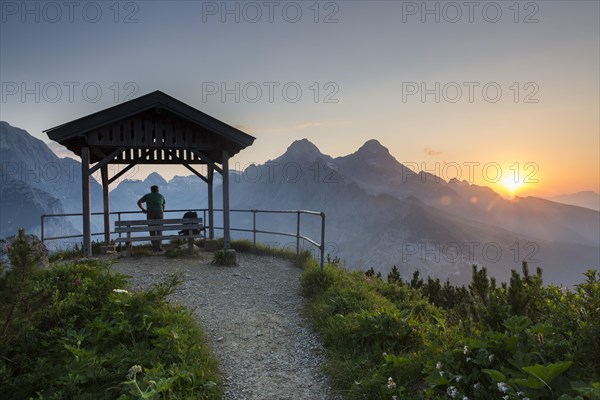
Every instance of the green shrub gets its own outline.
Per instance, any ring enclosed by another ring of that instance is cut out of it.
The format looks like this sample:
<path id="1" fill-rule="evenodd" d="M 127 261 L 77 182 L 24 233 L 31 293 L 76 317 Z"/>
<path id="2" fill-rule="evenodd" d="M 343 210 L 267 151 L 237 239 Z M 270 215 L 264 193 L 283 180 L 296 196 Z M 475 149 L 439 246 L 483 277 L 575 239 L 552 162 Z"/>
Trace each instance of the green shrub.
<path id="1" fill-rule="evenodd" d="M 165 256 L 169 258 L 178 258 L 183 256 L 187 254 L 187 249 L 185 250 L 179 247 L 173 247 L 168 249 L 167 249 L 165 253 Z"/>
<path id="2" fill-rule="evenodd" d="M 303 273 L 300 279 L 301 285 L 301 289 L 305 296 L 311 298 L 326 291 L 335 282 L 341 283 L 341 281 L 345 279 L 345 272 L 341 270 L 341 269 L 330 264 L 325 264 L 323 272 L 317 263 L 311 260 L 305 260 L 303 263 Z"/>
<path id="3" fill-rule="evenodd" d="M 473 267 L 473 278 L 468 290 L 429 278 L 424 282 L 416 272 L 410 282 L 404 282 L 393 272 L 387 282 L 376 277 L 374 271 L 351 273 L 329 264 L 322 273 L 315 265 L 306 265 L 301 278 L 303 292 L 308 300 L 309 317 L 322 336 L 327 353 L 327 368 L 338 389 L 352 399 L 532 399 L 600 399 L 600 277 L 595 270 L 586 273 L 586 280 L 572 290 L 551 286 L 543 287 L 541 269 L 531 276 L 525 263 L 520 274 L 513 270 L 510 282 L 497 287 L 494 279 L 488 277 L 485 268 Z"/>
<path id="4" fill-rule="evenodd" d="M 212 264 L 223 266 L 223 265 L 227 265 L 226 258 L 226 254 L 225 250 L 221 249 L 222 250 L 218 250 L 213 253 L 213 257 Z"/>
<path id="5" fill-rule="evenodd" d="M 51 399 L 66 398 L 89 399 L 136 399 L 141 397 L 140 387 L 147 398 L 191 399 L 220 399 L 222 394 L 221 380 L 216 363 L 205 344 L 206 339 L 187 310 L 169 305 L 165 299 L 179 283 L 176 277 L 147 291 L 130 293 L 127 289 L 126 277 L 111 273 L 109 265 L 89 260 L 66 264 L 57 264 L 48 269 L 32 269 L 32 259 L 24 258 L 26 269 L 14 268 L 24 274 L 8 273 L 0 280 L 1 289 L 0 315 L 2 326 L 0 341 L 0 397 L 4 399 Z M 127 375 L 134 365 L 137 373 Z"/>

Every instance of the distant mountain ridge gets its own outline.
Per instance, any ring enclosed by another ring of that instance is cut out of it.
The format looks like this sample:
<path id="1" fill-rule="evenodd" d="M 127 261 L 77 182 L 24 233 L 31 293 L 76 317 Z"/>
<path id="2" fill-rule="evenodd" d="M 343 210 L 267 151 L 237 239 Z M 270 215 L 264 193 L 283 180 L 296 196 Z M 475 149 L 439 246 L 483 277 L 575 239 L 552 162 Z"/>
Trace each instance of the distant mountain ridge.
<path id="1" fill-rule="evenodd" d="M 569 194 L 565 194 L 557 196 L 547 198 L 547 200 L 564 204 L 577 206 L 587 208 L 598 211 L 600 211 L 600 194 L 592 191 L 581 191 L 575 193 Z"/>
<path id="2" fill-rule="evenodd" d="M 81 212 L 81 164 L 71 158 L 60 158 L 53 153 L 44 142 L 30 135 L 24 130 L 12 126 L 4 121 L 0 121 L 0 156 L 2 167 L 2 179 L 18 180 L 46 192 L 60 200 L 65 209 L 71 212 Z M 99 201 L 101 197 L 101 187 L 92 177 L 91 190 L 94 210 L 99 210 L 103 207 Z"/>
<path id="3" fill-rule="evenodd" d="M 290 181 L 278 173 L 267 179 L 270 161 L 258 167 L 263 170 L 260 181 L 243 180 L 232 187 L 231 205 L 240 208 L 309 208 L 326 211 L 328 223 L 326 236 L 335 240 L 340 254 L 350 266 L 359 267 L 373 266 L 385 272 L 394 264 L 407 269 L 418 267 L 428 273 L 458 278 L 468 273 L 472 262 L 486 264 L 495 275 L 507 280 L 510 268 L 519 268 L 523 259 L 545 267 L 547 277 L 556 282 L 573 282 L 575 269 L 569 266 L 571 259 L 579 260 L 579 272 L 600 265 L 600 213 L 530 197 L 506 200 L 489 188 L 456 181 L 447 182 L 433 175 L 412 171 L 400 163 L 378 141 L 370 140 L 350 155 L 333 159 L 304 140 L 293 142 L 283 155 L 276 158 L 282 172 L 287 163 L 305 172 L 300 180 Z M 299 153 L 305 160 L 304 164 L 298 157 Z M 497 258 L 493 251 L 501 252 Z M 314 175 L 318 168 L 318 180 Z"/>
<path id="4" fill-rule="evenodd" d="M 454 180 L 448 182 L 431 174 L 412 171 L 396 160 L 382 144 L 375 140 L 369 140 L 354 153 L 335 159 L 321 151 L 306 138 L 292 142 L 283 154 L 260 165 L 249 166 L 245 171 L 232 172 L 230 195 L 231 207 L 241 209 L 312 209 L 326 212 L 326 236 L 330 253 L 340 256 L 351 267 L 374 267 L 385 273 L 396 263 L 406 275 L 419 267 L 424 273 L 460 280 L 470 273 L 470 263 L 487 264 L 493 274 L 507 280 L 510 268 L 518 268 L 523 259 L 545 267 L 547 277 L 556 282 L 577 281 L 572 268 L 563 269 L 573 260 L 578 260 L 581 272 L 599 264 L 600 213 L 531 197 L 506 200 L 489 188 Z M 124 181 L 111 192 L 111 205 L 123 205 L 124 209 L 135 209 L 135 201 L 149 190 L 151 184 L 160 184 L 169 209 L 206 208 L 206 186 L 197 176 L 177 177 L 165 184 L 157 174 L 153 174 L 143 181 Z M 260 217 L 260 229 L 291 232 L 296 228 L 293 220 L 285 221 L 272 217 Z M 251 227 L 250 217 L 233 213 L 232 226 Z M 307 221 L 304 228 L 314 239 L 319 237 L 318 227 Z M 221 203 L 221 187 L 216 182 L 214 191 L 215 207 L 219 208 Z M 258 236 L 283 246 L 286 242 L 282 237 Z M 234 232 L 234 237 L 244 237 L 240 232 Z M 220 215 L 216 215 L 216 223 L 220 225 Z M 496 258 L 494 250 L 502 253 Z"/>
<path id="5" fill-rule="evenodd" d="M 283 154 L 262 164 L 249 166 L 246 171 L 230 171 L 230 202 L 233 209 L 311 209 L 325 212 L 327 253 L 340 257 L 352 268 L 373 267 L 385 274 L 395 264 L 406 277 L 417 267 L 425 274 L 466 282 L 472 263 L 486 265 L 492 274 L 501 279 L 508 279 L 510 269 L 519 267 L 522 260 L 544 267 L 548 281 L 570 284 L 580 280 L 580 274 L 588 268 L 598 268 L 600 263 L 600 212 L 533 197 L 506 200 L 489 188 L 455 180 L 446 181 L 429 173 L 413 171 L 395 159 L 379 141 L 370 139 L 352 154 L 335 158 L 323 153 L 308 139 L 293 141 Z M 80 165 L 76 160 L 56 158 L 44 143 L 3 122 L 1 126 L 0 151 L 2 158 L 2 180 L 0 226 L 3 233 L 21 224 L 35 230 L 41 213 L 81 212 Z M 143 180 L 123 180 L 110 191 L 111 211 L 137 211 L 136 201 L 156 183 L 167 200 L 167 209 L 207 208 L 207 186 L 196 176 L 176 176 L 168 182 L 156 171 Z M 295 232 L 295 217 L 260 216 L 258 229 Z M 318 221 L 308 217 L 302 219 L 302 232 L 315 239 L 320 237 Z M 249 215 L 232 212 L 232 227 L 250 227 L 252 222 Z M 101 210 L 101 189 L 97 182 L 92 181 L 93 208 Z M 293 246 L 296 241 L 260 234 L 258 240 Z M 215 174 L 214 196 L 215 208 L 221 208 L 220 175 Z M 72 178 L 48 176 L 62 163 L 68 166 Z M 20 168 L 35 170 L 37 164 L 51 165 L 46 172 L 21 176 Z M 15 217 L 10 213 L 19 208 L 31 210 L 27 218 Z M 73 226 L 56 226 L 58 232 L 73 231 Z M 234 237 L 249 237 L 245 233 L 233 232 Z M 216 213 L 216 224 L 221 225 L 220 213 Z M 27 200 L 17 205 L 19 197 Z"/>
<path id="6" fill-rule="evenodd" d="M 0 194 L 0 236 L 15 235 L 17 227 L 25 227 L 28 232 L 40 234 L 41 215 L 71 212 L 81 212 L 81 164 L 70 158 L 58 158 L 45 143 L 28 134 L 25 130 L 15 127 L 4 121 L 0 121 L 0 171 L 2 186 Z M 54 236 L 77 233 L 79 221 L 66 221 L 48 220 L 46 236 Z M 95 211 L 101 210 L 101 187 L 93 178 L 91 183 L 92 205 Z"/>

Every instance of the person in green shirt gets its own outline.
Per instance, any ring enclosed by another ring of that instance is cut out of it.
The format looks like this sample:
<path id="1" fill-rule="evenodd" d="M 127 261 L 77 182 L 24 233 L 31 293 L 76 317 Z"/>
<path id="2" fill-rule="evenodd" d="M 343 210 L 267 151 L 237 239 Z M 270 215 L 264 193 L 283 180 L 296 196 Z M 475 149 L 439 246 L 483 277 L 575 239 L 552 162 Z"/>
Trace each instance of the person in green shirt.
<path id="1" fill-rule="evenodd" d="M 159 188 L 156 184 L 151 187 L 151 192 L 140 198 L 137 203 L 138 207 L 147 215 L 147 219 L 164 219 L 164 211 L 166 203 L 164 196 L 159 193 Z M 153 251 L 158 252 L 162 252 L 162 240 L 152 240 Z M 160 231 L 150 231 L 150 236 L 159 236 L 163 233 Z M 146 203 L 146 208 L 145 210 L 141 203 Z"/>

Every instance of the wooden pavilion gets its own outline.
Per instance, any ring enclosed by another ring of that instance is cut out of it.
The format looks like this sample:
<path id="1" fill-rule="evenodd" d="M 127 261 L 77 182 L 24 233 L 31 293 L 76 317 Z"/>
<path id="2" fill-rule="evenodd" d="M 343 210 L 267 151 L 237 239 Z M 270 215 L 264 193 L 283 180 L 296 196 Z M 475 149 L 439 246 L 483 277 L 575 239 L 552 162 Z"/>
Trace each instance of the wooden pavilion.
<path id="1" fill-rule="evenodd" d="M 215 170 L 222 175 L 224 246 L 229 249 L 230 238 L 229 197 L 229 159 L 254 142 L 255 138 L 192 107 L 160 91 L 151 93 L 44 131 L 50 139 L 61 144 L 82 158 L 82 195 L 83 247 L 84 255 L 91 256 L 91 218 L 90 175 L 100 170 L 103 192 L 105 242 L 110 242 L 110 224 L 109 185 L 137 164 L 181 164 L 208 184 L 208 226 L 210 239 L 214 237 L 213 202 L 213 178 Z M 123 164 L 127 166 L 111 177 L 108 176 L 108 164 Z M 207 165 L 207 176 L 197 171 L 193 165 Z"/>

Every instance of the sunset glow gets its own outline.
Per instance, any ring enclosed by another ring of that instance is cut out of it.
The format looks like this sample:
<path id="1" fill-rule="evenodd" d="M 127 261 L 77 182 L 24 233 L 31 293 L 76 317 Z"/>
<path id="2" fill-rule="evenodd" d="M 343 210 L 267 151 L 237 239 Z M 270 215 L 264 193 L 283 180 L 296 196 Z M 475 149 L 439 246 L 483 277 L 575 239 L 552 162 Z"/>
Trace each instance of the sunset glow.
<path id="1" fill-rule="evenodd" d="M 515 15 L 515 2 L 500 2 L 499 20 L 491 22 L 480 4 L 476 15 L 463 8 L 458 21 L 451 20 L 443 1 L 431 3 L 441 14 L 424 10 L 424 2 L 297 2 L 302 11 L 298 21 L 290 21 L 291 15 L 282 15 L 282 5 L 271 15 L 265 5 L 255 20 L 247 13 L 263 3 L 219 2 L 152 2 L 126 3 L 117 11 L 114 2 L 100 3 L 102 19 L 91 21 L 86 15 L 69 16 L 65 9 L 56 21 L 38 4 L 39 13 L 20 10 L 24 2 L 14 2 L 0 27 L 2 71 L 2 118 L 48 143 L 43 130 L 159 89 L 258 138 L 250 151 L 242 152 L 231 162 L 237 170 L 254 163 L 263 163 L 284 152 L 294 140 L 306 138 L 332 158 L 349 155 L 369 139 L 378 139 L 398 161 L 417 171 L 424 169 L 447 180 L 456 175 L 472 184 L 488 186 L 504 196 L 520 195 L 551 196 L 582 191 L 599 191 L 599 48 L 598 1 L 540 2 L 534 16 L 526 1 Z M 163 166 L 158 170 L 167 180 L 176 175 L 190 175 L 185 167 Z M 502 166 L 502 174 L 496 181 L 492 168 L 482 177 L 482 166 L 495 163 Z M 545 177 L 537 184 L 524 180 L 534 169 L 524 169 L 526 164 L 538 166 L 535 177 Z M 140 165 L 134 178 L 143 179 L 157 168 Z M 120 60 L 117 65 L 98 67 L 98 57 Z M 64 51 L 78 55 L 76 65 L 64 63 Z M 408 3 L 425 13 L 406 14 Z M 51 62 L 39 63 L 39 54 L 52 55 Z M 520 169 L 518 180 L 510 168 L 517 163 Z M 240 59 L 253 67 L 240 69 Z M 469 167 L 479 162 L 469 177 Z"/>
<path id="2" fill-rule="evenodd" d="M 511 195 L 515 195 L 519 189 L 523 189 L 524 183 L 522 179 L 516 179 L 513 177 L 506 177 L 508 178 L 504 178 L 501 182 Z"/>

